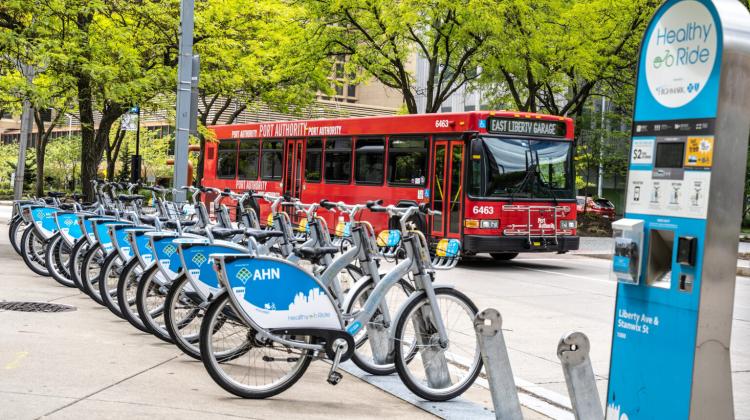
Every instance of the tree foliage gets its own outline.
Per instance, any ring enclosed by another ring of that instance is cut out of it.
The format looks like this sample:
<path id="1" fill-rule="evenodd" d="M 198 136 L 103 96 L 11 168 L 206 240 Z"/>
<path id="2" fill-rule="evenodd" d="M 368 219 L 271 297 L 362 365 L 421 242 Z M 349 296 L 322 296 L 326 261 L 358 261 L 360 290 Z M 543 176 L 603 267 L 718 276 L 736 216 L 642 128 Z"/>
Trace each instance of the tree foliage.
<path id="1" fill-rule="evenodd" d="M 382 83 L 401 92 L 409 113 L 425 112 L 430 113 L 439 111 L 441 104 L 455 91 L 477 79 L 485 45 L 493 29 L 491 23 L 495 14 L 504 7 L 502 2 L 483 0 L 354 0 L 349 1 L 327 0 L 302 0 L 313 17 L 312 23 L 316 36 L 324 42 L 326 51 L 332 56 L 348 62 L 347 69 L 351 74 L 362 70 L 378 79 Z M 424 57 L 427 63 L 427 78 L 425 87 L 418 87 L 414 76 L 415 54 Z M 417 100 L 421 95 L 426 98 L 425 110 L 418 109 Z"/>
<path id="2" fill-rule="evenodd" d="M 489 45 L 490 52 L 482 67 L 482 84 L 496 106 L 531 112 L 545 112 L 558 115 L 580 115 L 587 100 L 592 94 L 631 98 L 639 46 L 644 30 L 660 0 L 537 0 L 530 2 L 523 0 L 506 0 L 502 22 Z"/>

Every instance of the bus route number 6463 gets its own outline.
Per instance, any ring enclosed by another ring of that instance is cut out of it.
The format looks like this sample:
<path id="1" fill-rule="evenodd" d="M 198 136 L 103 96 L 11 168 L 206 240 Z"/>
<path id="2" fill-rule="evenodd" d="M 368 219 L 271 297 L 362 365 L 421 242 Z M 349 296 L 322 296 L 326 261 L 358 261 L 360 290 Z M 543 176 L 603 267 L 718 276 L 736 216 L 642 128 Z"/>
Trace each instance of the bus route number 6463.
<path id="1" fill-rule="evenodd" d="M 473 214 L 491 215 L 494 214 L 494 207 L 492 206 L 482 206 L 474 205 L 472 209 Z"/>

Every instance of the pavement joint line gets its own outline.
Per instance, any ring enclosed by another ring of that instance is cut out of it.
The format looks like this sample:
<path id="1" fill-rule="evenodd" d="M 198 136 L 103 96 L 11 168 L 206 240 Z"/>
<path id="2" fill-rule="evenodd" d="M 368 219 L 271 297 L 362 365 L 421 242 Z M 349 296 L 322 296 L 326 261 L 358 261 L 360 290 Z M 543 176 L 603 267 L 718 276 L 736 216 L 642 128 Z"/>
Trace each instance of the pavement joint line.
<path id="1" fill-rule="evenodd" d="M 62 299 L 66 299 L 71 297 L 75 297 L 81 295 L 81 292 L 78 293 L 70 295 L 62 296 L 46 301 L 49 302 L 54 302 Z"/>
<path id="2" fill-rule="evenodd" d="M 58 398 L 63 399 L 74 400 L 77 398 L 68 396 L 41 393 L 31 392 L 12 391 L 6 390 L 0 390 L 0 394 L 9 394 L 20 395 L 35 396 L 53 398 Z"/>
<path id="3" fill-rule="evenodd" d="M 99 398 L 89 398 L 88 401 L 122 404 L 140 406 L 160 408 L 167 408 L 173 410 L 177 410 L 195 413 L 219 415 L 223 417 L 226 417 L 255 420 L 261 420 L 262 418 L 242 416 L 234 414 L 214 411 L 191 409 L 191 408 L 167 406 L 163 405 L 139 402 L 123 401 Z M 249 402 L 253 400 L 245 400 Z"/>
<path id="4" fill-rule="evenodd" d="M 106 386 L 99 389 L 75 400 L 69 403 L 42 415 L 37 418 L 43 418 L 65 409 L 80 402 L 89 398 L 97 394 L 120 384 L 124 382 L 158 367 L 178 358 L 180 356 L 175 354 L 175 356 L 151 366 L 144 369 Z"/>

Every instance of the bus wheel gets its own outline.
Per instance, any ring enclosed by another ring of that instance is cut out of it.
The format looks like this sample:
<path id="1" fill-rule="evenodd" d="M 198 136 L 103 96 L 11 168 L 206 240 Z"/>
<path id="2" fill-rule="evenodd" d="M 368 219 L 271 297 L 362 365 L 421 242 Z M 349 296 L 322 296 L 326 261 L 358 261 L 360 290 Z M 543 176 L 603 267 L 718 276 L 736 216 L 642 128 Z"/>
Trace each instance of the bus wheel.
<path id="1" fill-rule="evenodd" d="M 508 261 L 518 256 L 518 253 L 490 253 L 491 257 L 496 260 L 499 261 Z"/>

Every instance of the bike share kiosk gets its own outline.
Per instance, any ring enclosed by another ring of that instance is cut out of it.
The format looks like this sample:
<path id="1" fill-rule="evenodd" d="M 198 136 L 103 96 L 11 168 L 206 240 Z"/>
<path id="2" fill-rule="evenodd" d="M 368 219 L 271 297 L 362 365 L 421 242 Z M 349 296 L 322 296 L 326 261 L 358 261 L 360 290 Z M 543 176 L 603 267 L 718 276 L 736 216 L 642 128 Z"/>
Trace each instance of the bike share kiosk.
<path id="1" fill-rule="evenodd" d="M 638 70 L 625 219 L 613 223 L 615 243 L 612 272 L 618 281 L 607 404 L 607 419 L 733 419 L 733 401 L 729 350 L 734 296 L 738 235 L 740 227 L 750 120 L 750 13 L 736 0 L 667 0 L 653 16 L 642 42 Z"/>

